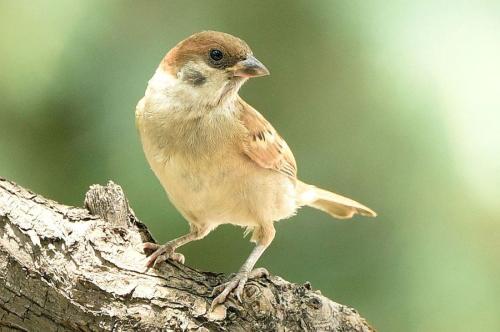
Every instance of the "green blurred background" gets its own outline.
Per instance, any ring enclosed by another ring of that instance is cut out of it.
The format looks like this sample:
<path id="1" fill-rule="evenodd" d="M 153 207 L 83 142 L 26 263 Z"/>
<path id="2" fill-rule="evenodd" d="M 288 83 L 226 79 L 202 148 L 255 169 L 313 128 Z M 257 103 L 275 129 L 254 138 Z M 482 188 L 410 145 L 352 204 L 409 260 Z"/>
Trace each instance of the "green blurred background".
<path id="1" fill-rule="evenodd" d="M 292 219 L 277 224 L 277 237 L 258 265 L 299 284 L 308 280 L 328 297 L 356 308 L 380 331 L 499 331 L 500 327 L 500 2 L 301 1 L 275 2 L 253 1 L 0 1 L 0 174 L 51 198 L 69 204 L 80 205 L 88 185 L 112 179 L 123 186 L 135 210 L 161 243 L 184 233 L 188 226 L 169 201 L 145 161 L 134 125 L 134 109 L 161 58 L 176 42 L 204 28 L 229 32 L 246 40 L 273 75 L 250 81 L 240 94 L 272 122 L 294 151 L 302 180 L 351 196 L 376 210 L 380 216 L 374 220 L 358 217 L 348 222 L 334 221 L 321 212 L 305 209 Z M 182 248 L 189 265 L 205 270 L 235 272 L 253 247 L 237 226 L 222 226 L 205 239 Z"/>

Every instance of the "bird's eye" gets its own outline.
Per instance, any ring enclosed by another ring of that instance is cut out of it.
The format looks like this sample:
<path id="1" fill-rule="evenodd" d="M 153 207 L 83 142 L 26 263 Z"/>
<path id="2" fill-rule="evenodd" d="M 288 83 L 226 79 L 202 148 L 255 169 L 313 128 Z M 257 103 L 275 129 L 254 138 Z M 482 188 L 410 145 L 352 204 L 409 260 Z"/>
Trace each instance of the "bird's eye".
<path id="1" fill-rule="evenodd" d="M 210 54 L 210 58 L 215 61 L 219 61 L 224 57 L 223 52 L 217 49 L 212 49 L 209 54 Z"/>

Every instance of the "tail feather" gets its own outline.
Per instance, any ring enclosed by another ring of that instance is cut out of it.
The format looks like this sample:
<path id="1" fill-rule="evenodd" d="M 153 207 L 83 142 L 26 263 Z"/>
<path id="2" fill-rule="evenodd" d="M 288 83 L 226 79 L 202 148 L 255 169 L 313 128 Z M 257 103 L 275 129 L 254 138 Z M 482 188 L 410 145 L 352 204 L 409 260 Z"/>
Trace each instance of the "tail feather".
<path id="1" fill-rule="evenodd" d="M 323 211 L 331 215 L 336 218 L 343 219 L 351 218 L 355 213 L 365 216 L 375 217 L 377 214 L 369 208 L 351 199 L 304 183 L 299 181 L 298 186 L 299 198 L 301 205 L 306 205 Z"/>

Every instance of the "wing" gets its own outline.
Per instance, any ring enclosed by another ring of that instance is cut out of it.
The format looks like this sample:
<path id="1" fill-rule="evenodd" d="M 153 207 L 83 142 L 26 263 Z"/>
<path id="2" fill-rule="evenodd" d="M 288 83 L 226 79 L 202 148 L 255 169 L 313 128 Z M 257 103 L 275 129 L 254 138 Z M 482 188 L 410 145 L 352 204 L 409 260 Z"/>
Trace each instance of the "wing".
<path id="1" fill-rule="evenodd" d="M 240 98 L 240 120 L 248 131 L 248 136 L 243 145 L 243 150 L 246 155 L 257 164 L 263 168 L 272 169 L 290 177 L 296 180 L 297 172 L 297 166 L 292 152 L 285 141 L 276 131 L 268 121 L 257 111 Z"/>

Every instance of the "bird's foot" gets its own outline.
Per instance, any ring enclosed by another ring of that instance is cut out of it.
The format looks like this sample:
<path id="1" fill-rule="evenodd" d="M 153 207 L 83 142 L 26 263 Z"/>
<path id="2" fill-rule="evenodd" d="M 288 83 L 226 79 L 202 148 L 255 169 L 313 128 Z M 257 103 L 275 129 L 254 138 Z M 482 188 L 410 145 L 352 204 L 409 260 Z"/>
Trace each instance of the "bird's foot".
<path id="1" fill-rule="evenodd" d="M 149 268 L 154 267 L 158 264 L 168 259 L 170 259 L 179 263 L 184 264 L 185 260 L 184 255 L 176 252 L 174 247 L 168 243 L 161 245 L 154 243 L 146 242 L 143 246 L 145 252 L 148 251 L 153 251 L 145 265 Z"/>
<path id="2" fill-rule="evenodd" d="M 211 297 L 218 293 L 220 294 L 212 301 L 211 308 L 212 311 L 216 306 L 225 302 L 229 294 L 233 291 L 240 303 L 242 302 L 242 295 L 244 287 L 248 279 L 253 279 L 261 277 L 269 277 L 269 272 L 264 268 L 257 268 L 250 272 L 239 272 L 229 281 L 220 285 L 215 287 L 212 292 Z"/>

